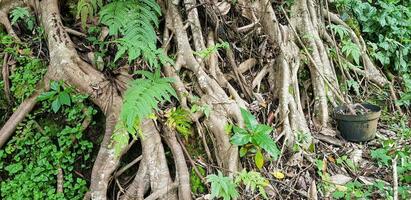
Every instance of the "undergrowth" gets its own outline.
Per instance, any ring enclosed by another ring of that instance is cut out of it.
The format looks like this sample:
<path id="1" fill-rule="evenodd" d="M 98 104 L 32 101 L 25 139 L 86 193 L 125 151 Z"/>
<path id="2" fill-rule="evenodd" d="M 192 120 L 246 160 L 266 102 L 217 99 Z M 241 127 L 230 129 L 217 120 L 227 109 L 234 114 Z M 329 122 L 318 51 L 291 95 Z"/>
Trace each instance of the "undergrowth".
<path id="1" fill-rule="evenodd" d="M 0 183 L 1 195 L 2 199 L 82 199 L 84 194 L 88 189 L 88 185 L 85 178 L 81 173 L 90 167 L 90 154 L 93 147 L 93 143 L 87 140 L 84 133 L 83 120 L 89 120 L 96 111 L 85 103 L 87 96 L 74 93 L 73 89 L 67 88 L 56 90 L 59 96 L 65 92 L 72 106 L 61 107 L 58 111 L 57 115 L 48 112 L 53 106 L 53 97 L 45 95 L 40 100 L 42 106 L 33 113 L 22 123 L 18 127 L 14 136 L 7 144 L 4 150 L 0 150 L 0 169 L 2 178 Z M 57 193 L 57 175 L 60 168 L 63 173 L 63 193 Z M 62 83 L 52 83 L 60 88 Z M 57 117 L 59 120 L 49 120 Z"/>

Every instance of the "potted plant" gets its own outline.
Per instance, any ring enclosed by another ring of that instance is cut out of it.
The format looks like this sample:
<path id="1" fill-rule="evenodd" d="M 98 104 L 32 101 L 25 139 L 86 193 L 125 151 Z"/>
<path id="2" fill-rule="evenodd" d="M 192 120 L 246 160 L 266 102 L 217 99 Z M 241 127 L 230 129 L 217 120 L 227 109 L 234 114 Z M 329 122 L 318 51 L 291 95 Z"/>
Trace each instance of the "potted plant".
<path id="1" fill-rule="evenodd" d="M 381 114 L 381 110 L 378 106 L 367 103 L 360 104 L 347 104 L 343 106 L 336 107 L 334 110 L 334 117 L 337 122 L 337 128 L 340 132 L 342 137 L 350 141 L 360 142 L 369 140 L 374 139 L 377 128 L 378 121 Z"/>

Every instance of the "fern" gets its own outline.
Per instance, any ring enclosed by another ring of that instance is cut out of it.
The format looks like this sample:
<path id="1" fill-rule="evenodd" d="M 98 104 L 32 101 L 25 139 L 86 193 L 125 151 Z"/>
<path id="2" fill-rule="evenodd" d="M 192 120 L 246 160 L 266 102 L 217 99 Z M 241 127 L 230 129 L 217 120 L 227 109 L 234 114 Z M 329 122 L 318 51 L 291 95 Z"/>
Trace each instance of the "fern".
<path id="1" fill-rule="evenodd" d="M 360 60 L 361 52 L 360 48 L 355 44 L 353 42 L 344 40 L 342 43 L 342 47 L 341 51 L 348 57 L 352 58 L 358 66 L 359 63 L 360 65 Z"/>
<path id="2" fill-rule="evenodd" d="M 140 126 L 140 122 L 151 115 L 153 111 L 158 109 L 158 104 L 165 101 L 170 101 L 171 96 L 178 97 L 170 84 L 174 81 L 169 78 L 164 78 L 160 77 L 160 71 L 156 69 L 155 74 L 147 71 L 137 71 L 137 73 L 143 75 L 144 78 L 137 79 L 131 82 L 124 96 L 123 106 L 120 115 L 120 122 L 116 126 L 114 133 L 112 137 L 114 142 L 113 147 L 116 156 L 120 155 L 121 151 L 128 143 L 130 133 L 136 140 L 137 135 L 142 136 L 142 132 Z"/>
<path id="3" fill-rule="evenodd" d="M 11 11 L 11 24 L 13 25 L 17 23 L 17 21 L 22 20 L 26 23 L 27 27 L 29 30 L 33 30 L 35 21 L 33 17 L 30 13 L 28 8 L 18 7 L 17 7 Z"/>
<path id="4" fill-rule="evenodd" d="M 103 2 L 101 1 L 103 0 L 79 0 L 77 6 L 77 13 L 76 17 L 77 19 L 81 19 L 82 28 L 85 29 L 86 27 L 86 25 L 87 19 L 95 15 L 98 9 L 98 8 L 102 7 Z"/>
<path id="5" fill-rule="evenodd" d="M 159 23 L 158 18 L 161 14 L 161 9 L 155 0 L 126 0 L 124 1 L 115 1 L 104 6 L 100 12 L 101 23 L 108 26 L 110 35 L 121 35 L 122 37 L 117 40 L 118 48 L 114 61 L 116 61 L 125 54 L 128 54 L 128 60 L 130 62 L 140 57 L 147 61 L 150 66 L 158 67 L 160 63 L 163 64 L 171 62 L 169 58 L 163 54 L 161 49 L 156 48 L 157 38 L 155 28 L 157 28 Z"/>
<path id="6" fill-rule="evenodd" d="M 175 92 L 171 85 L 172 79 L 168 78 L 160 78 L 160 71 L 156 69 L 156 73 L 152 73 L 145 71 L 139 71 L 138 73 L 143 75 L 146 79 L 137 79 L 132 82 L 129 87 L 125 94 L 124 98 L 123 107 L 120 116 L 120 118 L 127 128 L 128 132 L 132 133 L 136 131 L 136 123 L 150 115 L 153 110 L 158 110 L 158 103 L 165 101 L 170 101 L 171 96 L 177 97 Z"/>
<path id="7" fill-rule="evenodd" d="M 181 108 L 177 108 L 173 107 L 173 108 L 167 111 L 166 110 L 165 116 L 167 119 L 166 124 L 168 127 L 176 129 L 187 141 L 188 137 L 192 134 L 193 131 L 192 126 L 192 122 L 189 115 L 190 114 L 188 111 Z"/>

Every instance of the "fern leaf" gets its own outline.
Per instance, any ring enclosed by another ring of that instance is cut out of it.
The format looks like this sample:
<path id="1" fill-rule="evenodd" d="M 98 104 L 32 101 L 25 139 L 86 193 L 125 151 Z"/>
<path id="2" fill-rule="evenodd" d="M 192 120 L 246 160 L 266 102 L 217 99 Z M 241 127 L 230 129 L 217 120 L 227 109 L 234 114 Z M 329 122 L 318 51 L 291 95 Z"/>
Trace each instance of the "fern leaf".
<path id="1" fill-rule="evenodd" d="M 83 30 L 84 28 L 85 30 L 87 19 L 95 15 L 97 10 L 101 7 L 102 7 L 103 3 L 102 0 L 79 0 L 77 6 L 77 13 L 76 18 L 80 18 Z"/>
<path id="2" fill-rule="evenodd" d="M 105 5 L 100 12 L 100 20 L 102 24 L 108 26 L 110 35 L 115 35 L 121 37 L 118 41 L 118 52 L 117 52 L 114 60 L 116 61 L 123 55 L 128 55 L 128 61 L 131 62 L 136 59 L 142 57 L 151 66 L 157 67 L 161 64 L 166 64 L 172 60 L 162 53 L 164 52 L 158 50 L 156 46 L 157 42 L 157 37 L 155 29 L 158 27 L 159 23 L 158 17 L 161 15 L 161 11 L 160 7 L 155 0 L 129 0 L 121 1 L 117 0 Z"/>
<path id="3" fill-rule="evenodd" d="M 121 112 L 120 117 L 123 122 L 128 130 L 133 130 L 134 125 L 136 120 L 141 120 L 145 118 L 158 108 L 158 103 L 166 101 L 171 101 L 171 96 L 176 97 L 176 94 L 170 84 L 173 80 L 166 78 L 155 77 L 160 75 L 153 74 L 149 72 L 142 72 L 138 72 L 146 77 L 139 79 L 133 81 L 130 85 L 124 96 L 123 108 Z"/>

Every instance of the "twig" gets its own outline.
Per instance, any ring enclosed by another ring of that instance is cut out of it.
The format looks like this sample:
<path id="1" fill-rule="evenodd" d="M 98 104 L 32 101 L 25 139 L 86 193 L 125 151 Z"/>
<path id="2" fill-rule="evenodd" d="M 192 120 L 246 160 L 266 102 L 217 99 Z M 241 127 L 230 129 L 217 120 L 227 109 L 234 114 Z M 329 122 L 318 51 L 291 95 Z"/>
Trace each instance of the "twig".
<path id="1" fill-rule="evenodd" d="M 196 174 L 206 186 L 207 184 L 208 186 L 207 182 L 204 177 L 199 171 L 197 167 L 189 154 L 187 150 L 182 142 L 178 136 L 177 139 L 180 144 L 183 151 L 186 155 Z"/>
<path id="2" fill-rule="evenodd" d="M 87 35 L 76 30 L 66 27 L 64 28 L 66 32 L 75 36 L 86 38 L 87 36 Z"/>
<path id="3" fill-rule="evenodd" d="M 142 155 L 139 156 L 131 162 L 127 164 L 127 165 L 122 168 L 115 173 L 115 177 L 117 177 L 121 175 L 123 173 L 128 169 L 134 165 L 142 159 Z"/>
<path id="4" fill-rule="evenodd" d="M 398 200 L 398 182 L 397 165 L 397 157 L 395 157 L 392 162 L 393 170 L 393 200 Z"/>

